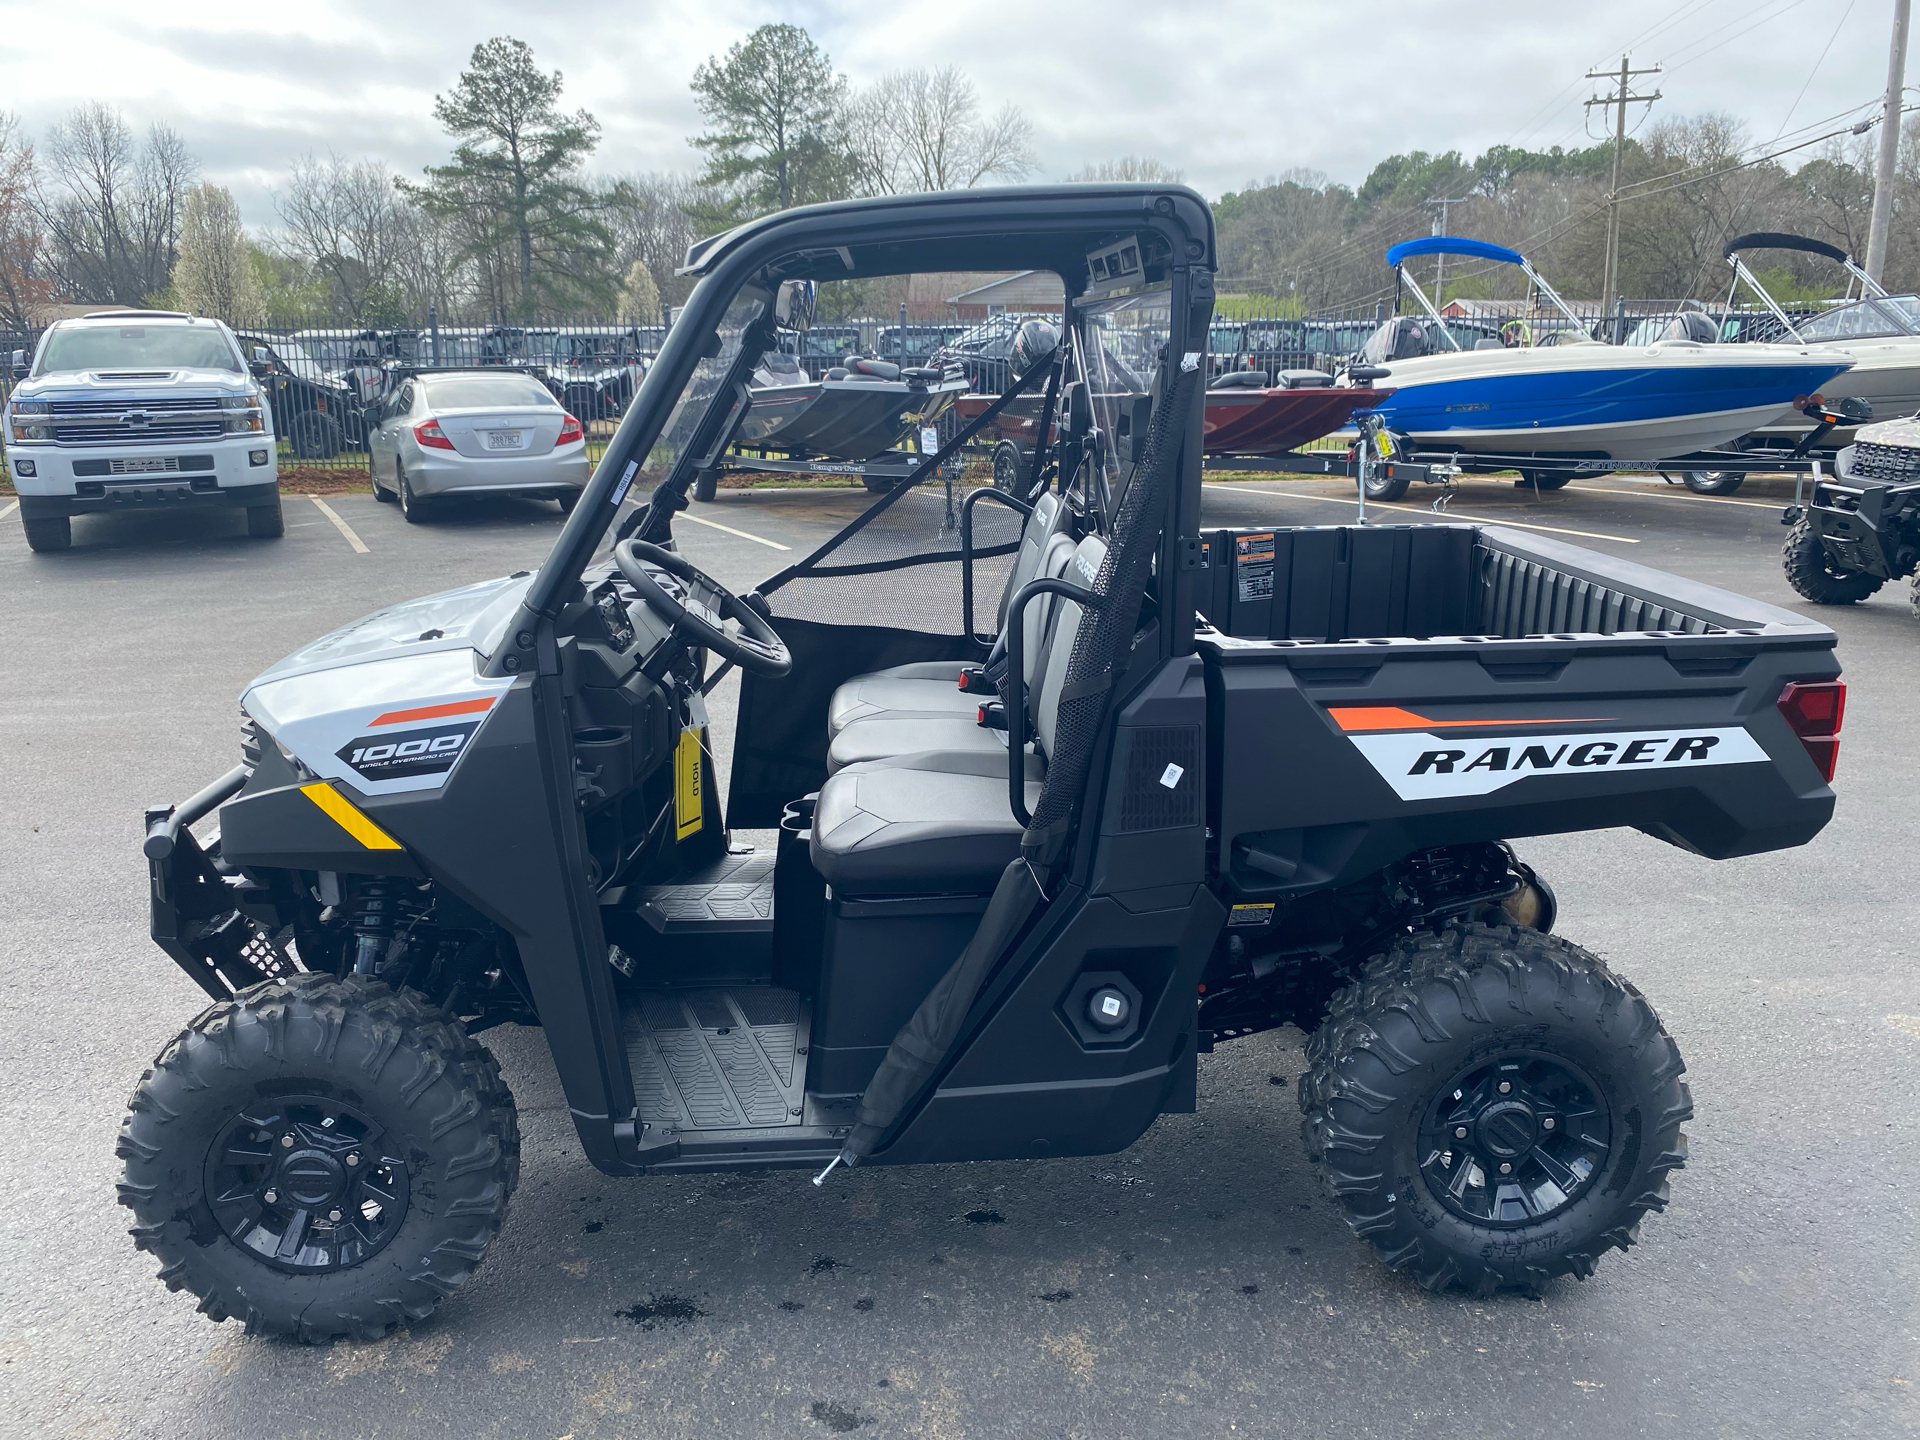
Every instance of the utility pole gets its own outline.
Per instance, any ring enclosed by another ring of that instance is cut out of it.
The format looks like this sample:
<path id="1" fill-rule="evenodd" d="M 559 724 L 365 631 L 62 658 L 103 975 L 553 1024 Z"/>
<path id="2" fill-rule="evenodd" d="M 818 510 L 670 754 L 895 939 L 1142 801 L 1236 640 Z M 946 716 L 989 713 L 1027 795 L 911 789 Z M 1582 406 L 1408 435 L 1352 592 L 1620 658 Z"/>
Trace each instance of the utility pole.
<path id="1" fill-rule="evenodd" d="M 1612 72 L 1587 72 L 1585 78 L 1617 80 L 1618 88 L 1613 96 L 1605 98 L 1594 96 L 1585 103 L 1587 108 L 1616 106 L 1616 129 L 1611 186 L 1608 198 L 1608 226 L 1602 302 L 1603 308 L 1610 308 L 1614 301 L 1618 278 L 1618 239 L 1621 174 L 1626 134 L 1626 109 L 1630 103 L 1650 103 L 1663 97 L 1658 90 L 1649 96 L 1630 93 L 1630 82 L 1634 76 L 1660 73 L 1660 66 L 1637 70 L 1631 69 L 1628 57 L 1624 55 L 1617 76 Z"/>
<path id="2" fill-rule="evenodd" d="M 1439 215 L 1432 233 L 1436 236 L 1448 236 L 1448 207 L 1454 204 L 1463 204 L 1474 197 L 1435 197 L 1427 199 L 1426 204 L 1439 207 Z M 1436 255 L 1436 270 L 1435 287 L 1436 307 L 1443 305 L 1442 292 L 1444 277 L 1444 254 Z"/>
<path id="3" fill-rule="evenodd" d="M 1894 23 L 1890 50 L 1887 90 L 1879 140 L 1876 179 L 1865 268 L 1876 283 L 1880 281 L 1888 247 L 1896 163 L 1901 129 L 1905 59 L 1909 29 L 1910 0 L 1894 0 Z"/>

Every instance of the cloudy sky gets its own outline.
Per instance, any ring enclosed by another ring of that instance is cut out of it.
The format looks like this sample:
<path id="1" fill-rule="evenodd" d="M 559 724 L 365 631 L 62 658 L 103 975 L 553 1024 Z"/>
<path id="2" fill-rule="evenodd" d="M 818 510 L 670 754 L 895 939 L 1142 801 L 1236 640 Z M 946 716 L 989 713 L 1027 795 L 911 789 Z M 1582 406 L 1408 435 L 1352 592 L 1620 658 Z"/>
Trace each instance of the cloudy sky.
<path id="1" fill-rule="evenodd" d="M 1398 151 L 1588 144 L 1585 70 L 1618 65 L 1623 51 L 1666 72 L 1637 82 L 1665 92 L 1654 116 L 1731 111 L 1758 141 L 1834 128 L 1814 123 L 1872 104 L 1883 88 L 1893 0 L 1374 0 L 1196 0 L 1172 6 L 1068 0 L 818 0 L 784 7 L 747 0 L 503 3 L 498 0 L 317 0 L 213 5 L 204 0 L 0 0 L 0 100 L 37 132 L 83 99 L 116 103 L 134 122 L 166 121 L 184 135 L 209 177 L 235 190 L 250 223 L 274 223 L 272 192 L 293 160 L 306 152 L 377 156 L 408 175 L 447 153 L 430 108 L 480 39 L 512 33 L 566 77 L 566 103 L 591 109 L 605 129 L 598 170 L 692 170 L 699 160 L 685 140 L 701 127 L 687 88 L 693 67 L 765 21 L 803 23 L 854 82 L 900 67 L 958 64 L 992 105 L 1012 100 L 1033 120 L 1043 180 L 1131 152 L 1167 160 L 1210 197 L 1296 166 L 1356 184 L 1379 157 Z"/>

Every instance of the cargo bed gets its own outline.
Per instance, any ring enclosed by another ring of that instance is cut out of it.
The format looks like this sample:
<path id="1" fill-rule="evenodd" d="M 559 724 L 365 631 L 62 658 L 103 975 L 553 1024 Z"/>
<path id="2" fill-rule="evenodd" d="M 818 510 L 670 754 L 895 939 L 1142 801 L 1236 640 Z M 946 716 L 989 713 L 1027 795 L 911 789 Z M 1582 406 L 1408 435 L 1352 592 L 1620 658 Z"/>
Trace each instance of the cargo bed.
<path id="1" fill-rule="evenodd" d="M 1787 683 L 1837 679 L 1833 631 L 1784 610 L 1626 562 L 1496 526 L 1436 525 L 1214 530 L 1205 534 L 1200 608 L 1215 628 L 1199 637 L 1209 695 L 1210 825 L 1222 870 L 1242 895 L 1275 897 L 1338 885 L 1416 850 L 1469 841 L 1628 825 L 1716 859 L 1804 843 L 1829 819 L 1835 798 L 1817 761 L 1777 705 Z"/>

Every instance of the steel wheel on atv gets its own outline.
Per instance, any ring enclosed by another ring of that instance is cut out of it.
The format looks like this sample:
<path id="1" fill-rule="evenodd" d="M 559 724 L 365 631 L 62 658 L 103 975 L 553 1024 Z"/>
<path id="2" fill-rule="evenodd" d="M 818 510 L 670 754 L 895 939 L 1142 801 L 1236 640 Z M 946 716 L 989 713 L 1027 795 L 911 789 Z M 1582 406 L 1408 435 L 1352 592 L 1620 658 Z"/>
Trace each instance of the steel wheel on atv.
<path id="1" fill-rule="evenodd" d="M 993 487 L 1004 493 L 1017 496 L 1025 482 L 1025 458 L 1017 446 L 1011 441 L 1002 441 L 994 450 L 992 462 Z"/>
<path id="2" fill-rule="evenodd" d="M 203 1013 L 162 1052 L 133 1094 L 116 1151 L 126 1164 L 119 1201 L 135 1212 L 134 1242 L 163 1261 L 159 1274 L 170 1290 L 189 1289 L 210 1319 L 241 1317 L 249 1330 L 324 1342 L 343 1336 L 374 1339 L 399 1323 L 421 1320 L 477 1267 L 498 1230 L 518 1177 L 519 1139 L 513 1101 L 491 1056 L 453 1019 L 418 995 L 361 977 L 303 974 L 253 987 Z"/>
<path id="3" fill-rule="evenodd" d="M 344 437 L 340 425 L 329 416 L 315 411 L 303 411 L 293 418 L 290 441 L 295 456 L 302 459 L 330 459 L 337 455 L 343 446 Z"/>
<path id="4" fill-rule="evenodd" d="M 1557 937 L 1508 926 L 1457 925 L 1436 936 L 1409 938 L 1369 963 L 1360 982 L 1338 995 L 1308 1048 L 1309 1069 L 1299 1082 L 1305 1146 L 1356 1234 L 1368 1239 L 1390 1267 L 1407 1270 L 1430 1289 L 1462 1288 L 1483 1295 L 1509 1286 L 1537 1292 L 1555 1275 L 1588 1276 L 1605 1250 L 1634 1244 L 1643 1214 L 1667 1205 L 1667 1174 L 1687 1161 L 1681 1124 L 1693 1114 L 1682 1059 L 1648 1003 L 1593 955 Z"/>

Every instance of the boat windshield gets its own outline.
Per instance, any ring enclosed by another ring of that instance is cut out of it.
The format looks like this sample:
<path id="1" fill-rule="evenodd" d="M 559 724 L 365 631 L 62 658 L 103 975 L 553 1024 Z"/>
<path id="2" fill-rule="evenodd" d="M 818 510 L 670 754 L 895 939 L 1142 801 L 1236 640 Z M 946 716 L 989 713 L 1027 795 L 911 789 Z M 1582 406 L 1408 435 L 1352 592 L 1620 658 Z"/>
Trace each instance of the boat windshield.
<path id="1" fill-rule="evenodd" d="M 1920 296 L 1908 294 L 1879 298 L 1868 298 L 1832 309 L 1795 325 L 1801 337 L 1810 342 L 1826 342 L 1887 337 L 1920 336 Z"/>

